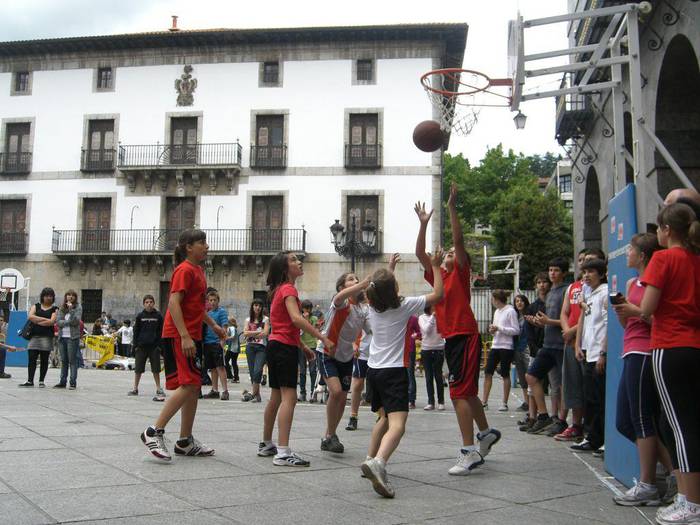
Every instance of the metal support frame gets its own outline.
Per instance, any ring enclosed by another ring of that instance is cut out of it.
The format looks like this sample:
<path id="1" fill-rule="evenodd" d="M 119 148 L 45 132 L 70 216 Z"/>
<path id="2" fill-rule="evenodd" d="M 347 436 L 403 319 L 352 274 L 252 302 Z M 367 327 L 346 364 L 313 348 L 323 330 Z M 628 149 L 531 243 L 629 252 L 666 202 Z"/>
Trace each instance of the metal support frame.
<path id="1" fill-rule="evenodd" d="M 523 253 L 488 257 L 488 246 L 483 246 L 483 274 L 484 278 L 488 277 L 489 273 L 495 275 L 514 275 L 514 282 L 513 289 L 515 293 L 520 293 L 520 260 L 524 257 Z M 489 271 L 489 263 L 506 263 L 505 268 L 493 270 Z"/>

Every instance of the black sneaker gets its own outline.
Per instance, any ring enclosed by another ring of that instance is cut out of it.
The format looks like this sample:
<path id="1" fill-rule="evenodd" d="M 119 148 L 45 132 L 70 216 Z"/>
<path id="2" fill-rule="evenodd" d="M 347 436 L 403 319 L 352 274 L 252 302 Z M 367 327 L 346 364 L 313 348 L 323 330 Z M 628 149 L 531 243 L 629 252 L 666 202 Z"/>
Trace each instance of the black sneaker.
<path id="1" fill-rule="evenodd" d="M 553 423 L 552 418 L 546 414 L 538 415 L 538 416 L 531 428 L 526 433 L 533 434 L 541 434 L 547 427 Z"/>
<path id="2" fill-rule="evenodd" d="M 254 399 L 255 397 L 252 393 L 248 391 L 244 391 L 242 397 L 242 401 L 244 402 L 248 402 Z"/>
<path id="3" fill-rule="evenodd" d="M 529 408 L 529 404 L 527 402 L 523 402 L 517 409 L 517 410 L 525 412 L 528 412 Z"/>
<path id="4" fill-rule="evenodd" d="M 351 416 L 350 417 L 347 425 L 345 428 L 346 431 L 353 431 L 357 430 L 358 421 L 357 417 Z"/>
<path id="5" fill-rule="evenodd" d="M 212 390 L 207 394 L 202 397 L 206 399 L 218 399 L 220 398 L 220 394 L 218 391 Z"/>
<path id="6" fill-rule="evenodd" d="M 26 381 L 26 382 L 19 385 L 18 386 L 22 388 L 25 388 L 34 387 L 34 383 L 29 381 Z"/>
<path id="7" fill-rule="evenodd" d="M 593 447 L 590 442 L 586 439 L 585 439 L 579 443 L 570 446 L 569 448 L 572 450 L 582 452 L 594 452 L 600 450 Z"/>
<path id="8" fill-rule="evenodd" d="M 322 439 L 321 444 L 321 450 L 336 453 L 344 453 L 344 446 L 339 440 L 336 434 L 332 435 L 332 436 Z"/>
<path id="9" fill-rule="evenodd" d="M 0 373 L 0 379 L 10 379 L 12 377 L 11 374 L 8 374 L 4 372 Z"/>
<path id="10" fill-rule="evenodd" d="M 54 384 L 53 388 L 58 389 L 64 389 L 66 388 L 66 384 L 64 383 L 59 383 L 55 385 Z"/>
<path id="11" fill-rule="evenodd" d="M 568 428 L 567 422 L 560 419 L 556 419 L 554 423 L 547 427 L 543 433 L 550 437 L 553 437 L 559 434 Z"/>
<path id="12" fill-rule="evenodd" d="M 536 420 L 528 418 L 520 425 L 518 427 L 519 431 L 524 432 L 526 432 L 530 430 L 533 426 Z"/>

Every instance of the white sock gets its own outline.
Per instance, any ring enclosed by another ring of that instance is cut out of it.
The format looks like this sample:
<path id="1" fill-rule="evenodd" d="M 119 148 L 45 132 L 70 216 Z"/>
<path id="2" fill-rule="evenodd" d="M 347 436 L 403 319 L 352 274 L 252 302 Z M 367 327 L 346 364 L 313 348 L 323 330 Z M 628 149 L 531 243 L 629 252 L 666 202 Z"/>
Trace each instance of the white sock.
<path id="1" fill-rule="evenodd" d="M 478 448 L 474 445 L 466 445 L 461 448 L 462 453 L 467 454 L 470 452 L 476 451 L 477 449 Z"/>
<path id="2" fill-rule="evenodd" d="M 645 482 L 640 481 L 639 483 L 638 481 L 639 486 L 646 489 L 651 489 L 655 488 L 655 486 L 651 484 L 649 484 Z"/>
<path id="3" fill-rule="evenodd" d="M 278 446 L 277 449 L 277 455 L 281 457 L 290 455 L 291 451 L 290 447 L 284 447 Z"/>
<path id="4" fill-rule="evenodd" d="M 678 502 L 687 503 L 687 497 L 679 492 L 677 495 Z"/>
<path id="5" fill-rule="evenodd" d="M 366 455 L 366 460 L 364 461 L 368 461 L 373 459 L 372 457 L 368 455 L 367 457 Z"/>
<path id="6" fill-rule="evenodd" d="M 268 440 L 270 441 L 263 441 L 264 445 L 267 447 L 275 446 L 272 440 Z"/>
<path id="7" fill-rule="evenodd" d="M 491 431 L 491 428 L 489 426 L 488 428 L 482 431 L 479 431 L 477 435 L 478 435 L 479 438 L 481 438 L 487 434 Z"/>

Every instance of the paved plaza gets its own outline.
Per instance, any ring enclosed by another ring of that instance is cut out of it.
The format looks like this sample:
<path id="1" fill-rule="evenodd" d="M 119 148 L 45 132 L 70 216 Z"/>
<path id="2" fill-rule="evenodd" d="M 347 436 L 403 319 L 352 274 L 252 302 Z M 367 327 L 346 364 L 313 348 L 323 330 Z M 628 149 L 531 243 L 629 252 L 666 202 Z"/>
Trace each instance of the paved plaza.
<path id="1" fill-rule="evenodd" d="M 319 451 L 325 406 L 301 403 L 297 406 L 291 442 L 293 448 L 311 460 L 311 468 L 299 469 L 273 466 L 270 459 L 256 457 L 256 447 L 261 435 L 263 405 L 239 402 L 244 385 L 232 385 L 232 401 L 201 400 L 194 433 L 217 451 L 212 458 L 174 458 L 171 464 L 159 463 L 147 456 L 138 434 L 154 420 L 162 405 L 152 402 L 152 379 L 145 375 L 139 398 L 125 396 L 132 383 L 131 371 L 80 370 L 77 391 L 58 391 L 50 388 L 58 379 L 58 370 L 50 369 L 46 388 L 20 389 L 17 385 L 25 379 L 25 370 L 12 368 L 13 379 L 0 381 L 0 523 L 9 525 L 63 523 L 135 524 L 316 523 L 382 523 L 566 524 L 573 523 L 645 524 L 653 520 L 654 509 L 640 511 L 614 505 L 611 491 L 595 474 L 604 475 L 601 459 L 574 456 L 563 443 L 519 432 L 514 424 L 522 412 L 497 413 L 493 407 L 488 414 L 493 426 L 502 430 L 503 439 L 489 456 L 485 465 L 466 477 L 450 477 L 446 470 L 454 464 L 459 442 L 455 418 L 449 409 L 443 413 L 421 411 L 425 398 L 423 378 L 419 378 L 418 409 L 410 413 L 406 435 L 387 468 L 398 493 L 393 501 L 376 496 L 367 480 L 361 479 L 359 465 L 363 461 L 373 418 L 367 407 L 362 407 L 358 432 L 338 431 L 347 451 L 342 456 Z M 170 442 L 176 437 L 178 421 L 168 427 Z M 492 401 L 497 404 L 501 384 L 495 381 Z M 263 389 L 263 402 L 270 391 Z"/>

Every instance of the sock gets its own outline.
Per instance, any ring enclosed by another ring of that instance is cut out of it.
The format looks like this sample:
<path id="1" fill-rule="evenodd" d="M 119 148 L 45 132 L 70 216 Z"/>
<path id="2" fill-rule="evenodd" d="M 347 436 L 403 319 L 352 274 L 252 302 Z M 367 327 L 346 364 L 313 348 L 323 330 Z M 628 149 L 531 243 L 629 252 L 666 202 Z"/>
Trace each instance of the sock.
<path id="1" fill-rule="evenodd" d="M 291 453 L 291 449 L 288 445 L 287 447 L 278 446 L 277 449 L 277 455 L 281 457 L 290 455 Z"/>
<path id="2" fill-rule="evenodd" d="M 368 461 L 373 459 L 372 457 L 368 455 L 367 457 L 366 455 L 366 460 L 364 461 Z"/>
<path id="3" fill-rule="evenodd" d="M 492 428 L 488 427 L 486 429 L 477 433 L 477 437 L 480 439 L 491 431 L 491 429 Z"/>
<path id="4" fill-rule="evenodd" d="M 375 460 L 380 466 L 384 468 L 386 465 L 386 461 L 381 458 L 377 457 Z"/>
<path id="5" fill-rule="evenodd" d="M 266 447 L 270 447 L 273 446 L 273 441 L 271 440 L 267 441 L 263 441 L 263 442 Z"/>
<path id="6" fill-rule="evenodd" d="M 467 454 L 469 453 L 477 450 L 477 447 L 474 445 L 464 445 L 463 447 L 462 445 L 461 451 L 463 454 Z"/>

